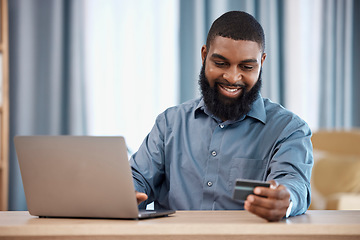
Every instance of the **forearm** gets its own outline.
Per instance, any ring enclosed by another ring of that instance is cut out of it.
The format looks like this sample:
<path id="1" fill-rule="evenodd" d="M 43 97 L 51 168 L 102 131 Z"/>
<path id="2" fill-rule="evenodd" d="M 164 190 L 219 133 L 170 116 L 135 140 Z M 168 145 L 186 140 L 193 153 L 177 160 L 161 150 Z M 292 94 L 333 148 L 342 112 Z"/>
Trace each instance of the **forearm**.
<path id="1" fill-rule="evenodd" d="M 162 181 L 164 170 L 163 136 L 163 132 L 161 131 L 162 121 L 161 115 L 157 120 L 152 130 L 144 140 L 138 151 L 130 158 L 130 163 L 132 171 L 134 186 L 136 191 L 146 193 L 148 197 L 147 201 L 143 203 L 146 207 L 146 203 L 150 203 L 156 199 L 158 194 L 157 190 Z"/>
<path id="2" fill-rule="evenodd" d="M 284 185 L 289 190 L 293 204 L 291 216 L 302 214 L 308 209 L 311 199 L 311 191 L 310 184 L 311 172 L 313 164 L 313 159 L 311 139 L 311 132 L 305 125 L 304 127 L 293 131 L 289 134 L 287 134 L 283 141 L 277 147 L 274 155 L 271 161 L 269 169 L 271 170 L 267 180 L 274 179 L 280 184 Z"/>

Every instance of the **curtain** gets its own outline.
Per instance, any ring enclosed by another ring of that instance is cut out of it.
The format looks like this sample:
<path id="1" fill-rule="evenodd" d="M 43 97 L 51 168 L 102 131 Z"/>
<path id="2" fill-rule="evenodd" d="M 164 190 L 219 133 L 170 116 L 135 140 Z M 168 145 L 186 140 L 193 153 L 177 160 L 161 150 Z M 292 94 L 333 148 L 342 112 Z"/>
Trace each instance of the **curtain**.
<path id="1" fill-rule="evenodd" d="M 360 85 L 359 86 L 360 78 L 359 68 L 360 64 L 359 55 L 360 51 L 359 40 L 360 24 L 359 20 L 360 10 L 360 5 L 359 1 L 346 0 L 344 1 L 337 0 L 325 1 L 323 5 L 323 14 L 322 19 L 323 27 L 321 33 L 323 37 L 321 51 L 322 61 L 320 78 L 322 90 L 320 93 L 320 105 L 322 106 L 320 112 L 320 126 L 324 128 L 345 128 L 360 127 L 359 95 Z"/>
<path id="2" fill-rule="evenodd" d="M 286 85 L 286 93 L 285 106 L 302 116 L 309 123 L 313 130 L 321 129 L 348 128 L 359 127 L 359 108 L 356 103 L 360 101 L 357 93 L 359 89 L 359 74 L 358 70 L 359 60 L 355 57 L 359 50 L 358 42 L 359 26 L 358 16 L 360 10 L 358 1 L 348 0 L 326 0 L 308 1 L 286 1 L 286 12 L 285 37 L 286 47 L 285 65 Z"/>
<path id="3" fill-rule="evenodd" d="M 352 30 L 353 34 L 352 43 L 352 56 L 351 60 L 352 66 L 352 81 L 353 85 L 352 92 L 352 98 L 351 100 L 353 105 L 352 110 L 352 126 L 360 127 L 360 107 L 356 104 L 360 102 L 360 96 L 359 92 L 360 86 L 360 61 L 358 56 L 360 56 L 360 47 L 358 43 L 360 42 L 360 1 L 353 1 L 353 22 Z"/>
<path id="4" fill-rule="evenodd" d="M 82 30 L 83 22 L 82 1 L 60 0 L 53 1 L 41 0 L 11 0 L 9 4 L 10 81 L 10 148 L 9 171 L 9 210 L 26 210 L 26 204 L 13 141 L 14 135 L 59 135 L 63 134 L 80 135 L 86 133 L 86 121 L 84 109 L 85 101 L 84 91 L 85 87 L 83 66 L 82 61 L 83 57 Z"/>
<path id="5" fill-rule="evenodd" d="M 86 0 L 84 9 L 86 13 L 85 22 L 85 62 L 87 90 L 87 103 L 88 135 L 124 135 L 130 153 L 136 151 L 153 126 L 156 116 L 167 108 L 178 103 L 178 46 L 178 5 L 176 0 L 138 0 L 134 1 L 118 0 Z"/>
<path id="6" fill-rule="evenodd" d="M 73 0 L 13 0 L 9 3 L 10 55 L 10 145 L 10 173 L 9 210 L 23 210 L 27 208 L 13 141 L 15 135 L 123 135 L 131 152 L 136 151 L 154 123 L 158 113 L 178 103 L 178 23 L 178 0 L 138 0 L 134 1 L 120 0 Z"/>

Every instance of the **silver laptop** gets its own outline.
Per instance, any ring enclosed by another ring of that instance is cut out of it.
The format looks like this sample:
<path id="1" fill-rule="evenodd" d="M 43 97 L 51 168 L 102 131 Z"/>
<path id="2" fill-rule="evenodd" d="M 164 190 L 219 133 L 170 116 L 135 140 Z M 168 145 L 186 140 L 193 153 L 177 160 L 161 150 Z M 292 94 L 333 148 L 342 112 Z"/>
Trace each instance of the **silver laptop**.
<path id="1" fill-rule="evenodd" d="M 16 136 L 14 140 L 22 177 L 28 209 L 31 215 L 43 217 L 73 217 L 96 218 L 114 218 L 135 219 L 166 216 L 175 212 L 171 210 L 161 210 L 153 211 L 139 210 L 137 204 L 131 171 L 128 160 L 126 144 L 123 137 L 101 137 L 79 136 Z"/>

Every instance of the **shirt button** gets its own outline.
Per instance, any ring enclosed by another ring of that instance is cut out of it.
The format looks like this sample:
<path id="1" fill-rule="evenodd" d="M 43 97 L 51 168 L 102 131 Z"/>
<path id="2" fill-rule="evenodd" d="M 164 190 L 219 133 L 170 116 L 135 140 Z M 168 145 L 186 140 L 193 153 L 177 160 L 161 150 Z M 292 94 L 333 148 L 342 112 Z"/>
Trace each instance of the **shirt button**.
<path id="1" fill-rule="evenodd" d="M 216 157 L 215 156 L 217 155 L 216 151 L 212 151 L 211 155 L 212 153 L 212 156 Z"/>
<path id="2" fill-rule="evenodd" d="M 208 187 L 210 187 L 214 184 L 210 181 L 208 182 L 207 183 Z"/>
<path id="3" fill-rule="evenodd" d="M 223 129 L 224 128 L 224 124 L 220 124 L 220 128 Z"/>

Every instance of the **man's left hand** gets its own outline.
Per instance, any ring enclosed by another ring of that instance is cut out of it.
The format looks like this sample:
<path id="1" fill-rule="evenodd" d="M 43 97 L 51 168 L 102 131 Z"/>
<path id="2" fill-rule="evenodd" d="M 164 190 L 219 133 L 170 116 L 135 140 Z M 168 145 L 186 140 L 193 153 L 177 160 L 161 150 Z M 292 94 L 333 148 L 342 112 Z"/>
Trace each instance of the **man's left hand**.
<path id="1" fill-rule="evenodd" d="M 271 185 L 270 188 L 262 187 L 257 187 L 253 190 L 255 194 L 250 194 L 244 204 L 244 208 L 250 212 L 263 218 L 269 221 L 278 221 L 282 219 L 286 214 L 287 208 L 289 207 L 290 199 L 290 194 L 286 187 L 282 185 L 279 185 L 273 180 L 270 181 Z"/>

